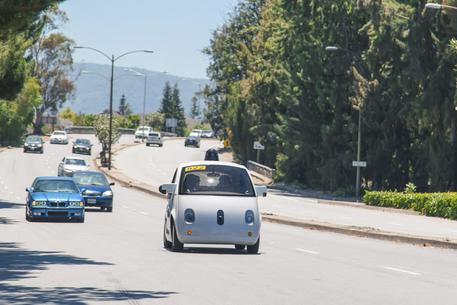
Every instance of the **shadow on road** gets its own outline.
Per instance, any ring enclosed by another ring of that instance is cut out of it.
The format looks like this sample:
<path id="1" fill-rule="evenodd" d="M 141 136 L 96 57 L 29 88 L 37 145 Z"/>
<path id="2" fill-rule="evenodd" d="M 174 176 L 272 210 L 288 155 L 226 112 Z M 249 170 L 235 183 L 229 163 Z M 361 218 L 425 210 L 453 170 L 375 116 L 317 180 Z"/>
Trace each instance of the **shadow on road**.
<path id="1" fill-rule="evenodd" d="M 15 203 L 10 202 L 0 199 L 0 209 L 20 209 L 24 208 L 25 204 Z M 1 216 L 0 217 L 0 224 L 12 224 L 17 223 L 17 221 Z"/>
<path id="2" fill-rule="evenodd" d="M 166 298 L 175 292 L 163 292 L 128 290 L 110 290 L 91 287 L 59 287 L 49 288 L 18 285 L 14 285 L 5 282 L 17 281 L 22 279 L 40 276 L 35 272 L 45 270 L 52 265 L 103 265 L 108 266 L 112 263 L 94 261 L 86 258 L 81 258 L 54 251 L 36 251 L 21 248 L 17 243 L 0 243 L 0 304 L 87 304 L 91 302 L 114 301 L 126 301 L 146 299 Z"/>

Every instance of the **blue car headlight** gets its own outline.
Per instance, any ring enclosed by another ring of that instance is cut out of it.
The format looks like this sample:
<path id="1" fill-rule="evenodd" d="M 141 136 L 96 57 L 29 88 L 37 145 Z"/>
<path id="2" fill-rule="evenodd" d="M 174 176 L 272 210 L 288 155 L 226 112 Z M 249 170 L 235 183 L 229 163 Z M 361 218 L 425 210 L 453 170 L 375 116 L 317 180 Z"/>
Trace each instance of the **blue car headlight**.
<path id="1" fill-rule="evenodd" d="M 70 201 L 69 204 L 70 207 L 82 207 L 84 206 L 84 202 L 82 201 Z"/>
<path id="2" fill-rule="evenodd" d="M 31 205 L 34 207 L 46 207 L 47 205 L 47 201 L 34 201 L 36 200 L 32 201 Z"/>
<path id="3" fill-rule="evenodd" d="M 102 195 L 104 197 L 111 197 L 113 196 L 113 192 L 110 190 L 103 192 Z"/>

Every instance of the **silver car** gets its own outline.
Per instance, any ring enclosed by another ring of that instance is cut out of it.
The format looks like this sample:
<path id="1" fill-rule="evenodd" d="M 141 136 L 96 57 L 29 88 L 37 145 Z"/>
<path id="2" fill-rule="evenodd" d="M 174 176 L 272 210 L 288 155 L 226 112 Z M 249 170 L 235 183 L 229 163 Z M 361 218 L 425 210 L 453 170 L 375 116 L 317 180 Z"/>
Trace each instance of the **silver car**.
<path id="1" fill-rule="evenodd" d="M 58 171 L 58 176 L 73 176 L 73 173 L 77 171 L 87 171 L 89 168 L 85 160 L 81 158 L 75 157 L 64 157 L 60 163 L 59 162 Z"/>
<path id="2" fill-rule="evenodd" d="M 231 163 L 212 161 L 204 161 L 179 165 L 171 184 L 164 184 L 159 189 L 161 193 L 168 195 L 168 204 L 166 208 L 163 241 L 164 247 L 176 251 L 182 250 L 185 244 L 225 244 L 234 245 L 236 249 L 241 250 L 247 249 L 247 253 L 258 253 L 260 242 L 260 235 L 261 219 L 258 206 L 258 196 L 266 196 L 267 190 L 265 186 L 254 186 L 248 170 L 243 166 Z"/>
<path id="3" fill-rule="evenodd" d="M 150 132 L 146 140 L 146 146 L 157 145 L 160 147 L 164 146 L 163 145 L 163 144 L 160 132 Z"/>

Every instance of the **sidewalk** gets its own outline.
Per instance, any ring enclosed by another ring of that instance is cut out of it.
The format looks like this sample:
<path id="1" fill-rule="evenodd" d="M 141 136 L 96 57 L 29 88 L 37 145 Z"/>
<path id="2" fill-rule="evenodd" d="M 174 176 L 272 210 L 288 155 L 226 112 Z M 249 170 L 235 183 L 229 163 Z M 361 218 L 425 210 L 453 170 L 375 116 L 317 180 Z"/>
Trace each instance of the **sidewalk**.
<path id="1" fill-rule="evenodd" d="M 333 201 L 315 198 L 310 198 L 298 192 L 289 192 L 284 190 L 270 189 L 267 198 L 260 198 L 259 203 L 264 221 L 273 222 L 305 228 L 394 241 L 440 247 L 457 249 L 457 222 L 445 219 L 422 216 L 413 211 L 367 206 L 361 203 Z M 158 185 L 153 185 L 145 181 L 141 181 L 125 175 L 122 168 L 115 167 L 111 172 L 101 168 L 110 178 L 128 186 L 155 196 L 162 196 L 158 191 Z M 121 148 L 117 153 L 123 153 Z"/>

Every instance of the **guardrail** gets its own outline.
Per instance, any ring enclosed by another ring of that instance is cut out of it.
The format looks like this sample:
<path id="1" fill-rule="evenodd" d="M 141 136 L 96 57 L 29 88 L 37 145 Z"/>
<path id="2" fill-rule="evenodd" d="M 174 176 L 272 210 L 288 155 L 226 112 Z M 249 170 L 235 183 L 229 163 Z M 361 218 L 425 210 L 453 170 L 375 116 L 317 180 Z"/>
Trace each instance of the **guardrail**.
<path id="1" fill-rule="evenodd" d="M 273 169 L 262 164 L 252 161 L 248 161 L 247 164 L 247 168 L 251 171 L 255 172 L 259 174 L 269 178 L 273 178 L 275 174 L 275 169 Z"/>

